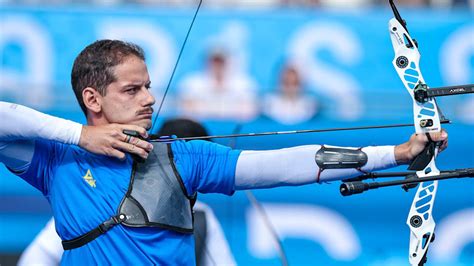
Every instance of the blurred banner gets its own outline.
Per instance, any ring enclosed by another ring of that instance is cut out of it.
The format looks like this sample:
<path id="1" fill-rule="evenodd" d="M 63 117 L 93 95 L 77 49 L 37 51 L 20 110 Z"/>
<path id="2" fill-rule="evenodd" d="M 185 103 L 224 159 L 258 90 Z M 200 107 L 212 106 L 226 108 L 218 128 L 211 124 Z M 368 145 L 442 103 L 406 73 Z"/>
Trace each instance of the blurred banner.
<path id="1" fill-rule="evenodd" d="M 204 69 L 207 55 L 211 49 L 223 49 L 229 54 L 232 70 L 236 73 L 244 73 L 255 80 L 259 98 L 275 90 L 281 66 L 290 60 L 300 67 L 307 92 L 319 100 L 320 111 L 313 119 L 294 125 L 282 125 L 264 116 L 258 116 L 246 122 L 204 120 L 211 134 L 230 134 L 239 126 L 241 132 L 255 132 L 408 122 L 412 122 L 412 102 L 392 66 L 393 52 L 387 27 L 392 14 L 389 9 L 346 10 L 341 12 L 317 10 L 282 10 L 260 11 L 202 10 L 198 16 L 170 88 L 170 98 L 166 100 L 164 117 L 180 114 L 175 104 L 180 81 L 188 74 Z M 25 8 L 0 6 L 0 99 L 24 104 L 52 114 L 82 122 L 84 120 L 69 84 L 70 71 L 75 57 L 85 46 L 98 39 L 108 38 L 132 41 L 145 48 L 154 93 L 159 101 L 167 84 L 194 11 L 183 9 L 111 8 L 66 7 L 62 8 Z M 338 183 L 256 191 L 257 198 L 262 201 L 281 238 L 291 265 L 408 265 L 409 230 L 405 224 L 414 191 L 407 193 L 398 188 L 386 188 L 347 198 L 339 195 Z M 422 56 L 421 67 L 425 79 L 431 87 L 474 83 L 474 24 L 472 11 L 420 10 L 401 10 L 412 36 L 417 39 Z M 428 257 L 430 265 L 472 265 L 474 261 L 474 200 L 472 179 L 441 181 L 433 213 L 438 229 Z M 217 195 L 203 195 L 199 198 L 212 206 L 222 224 L 237 262 L 242 265 L 279 265 L 279 260 L 275 245 L 258 214 L 240 191 L 232 197 Z M 7 172 L 2 164 L 0 175 L 0 253 L 17 253 L 22 251 L 49 218 L 50 211 L 46 201 L 23 181 Z M 271 149 L 306 144 L 324 144 L 355 146 L 397 144 L 409 138 L 413 128 L 350 132 L 266 137 L 219 141 L 225 145 L 233 145 L 241 149 Z M 454 123 L 446 127 L 450 134 L 450 148 L 439 157 L 439 169 L 474 167 L 474 98 L 470 96 L 455 96 L 439 100 L 439 106 Z"/>

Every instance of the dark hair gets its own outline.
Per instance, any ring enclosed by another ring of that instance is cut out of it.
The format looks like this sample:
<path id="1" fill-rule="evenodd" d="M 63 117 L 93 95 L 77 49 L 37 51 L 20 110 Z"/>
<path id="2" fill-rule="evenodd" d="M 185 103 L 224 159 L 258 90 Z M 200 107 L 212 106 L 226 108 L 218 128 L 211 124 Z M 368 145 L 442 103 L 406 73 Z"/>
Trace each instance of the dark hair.
<path id="1" fill-rule="evenodd" d="M 178 137 L 194 137 L 207 136 L 209 135 L 206 129 L 199 123 L 189 119 L 180 118 L 178 119 L 171 119 L 164 122 L 158 133 L 161 136 L 168 136 L 175 135 Z"/>
<path id="2" fill-rule="evenodd" d="M 83 112 L 87 115 L 86 108 L 82 96 L 82 92 L 85 88 L 90 87 L 94 88 L 102 95 L 106 95 L 106 87 L 117 79 L 114 75 L 114 67 L 122 63 L 125 58 L 131 55 L 135 56 L 145 61 L 144 51 L 138 45 L 117 40 L 99 40 L 86 47 L 75 59 L 71 74 L 71 84 L 74 92 Z"/>

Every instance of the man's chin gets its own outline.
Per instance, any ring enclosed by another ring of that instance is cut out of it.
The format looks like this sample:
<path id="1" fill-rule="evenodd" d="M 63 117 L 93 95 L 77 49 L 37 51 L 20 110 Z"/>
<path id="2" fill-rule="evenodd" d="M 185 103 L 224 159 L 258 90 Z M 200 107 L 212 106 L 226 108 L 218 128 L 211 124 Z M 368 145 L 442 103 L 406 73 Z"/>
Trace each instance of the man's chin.
<path id="1" fill-rule="evenodd" d="M 127 122 L 123 122 L 126 124 L 132 124 L 146 129 L 147 130 L 151 129 L 152 125 L 152 120 L 147 118 L 145 119 L 138 119 L 133 121 Z"/>
<path id="2" fill-rule="evenodd" d="M 130 124 L 138 126 L 147 129 L 145 130 L 149 130 L 151 128 L 152 124 L 151 120 L 147 119 L 141 119 L 143 120 L 138 120 L 131 122 L 126 122 L 123 124 Z"/>
<path id="3" fill-rule="evenodd" d="M 152 122 L 151 119 L 147 119 L 143 122 L 143 126 L 146 130 L 150 130 L 152 126 Z"/>

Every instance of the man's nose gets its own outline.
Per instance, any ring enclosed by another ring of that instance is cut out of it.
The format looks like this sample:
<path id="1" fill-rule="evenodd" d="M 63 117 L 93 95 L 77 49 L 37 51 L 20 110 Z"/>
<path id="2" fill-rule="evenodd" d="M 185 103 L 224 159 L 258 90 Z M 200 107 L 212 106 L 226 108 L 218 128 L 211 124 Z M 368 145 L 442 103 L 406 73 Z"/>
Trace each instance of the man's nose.
<path id="1" fill-rule="evenodd" d="M 150 106 L 154 105 L 156 101 L 154 96 L 152 94 L 150 89 L 144 88 L 144 105 L 149 106 Z"/>

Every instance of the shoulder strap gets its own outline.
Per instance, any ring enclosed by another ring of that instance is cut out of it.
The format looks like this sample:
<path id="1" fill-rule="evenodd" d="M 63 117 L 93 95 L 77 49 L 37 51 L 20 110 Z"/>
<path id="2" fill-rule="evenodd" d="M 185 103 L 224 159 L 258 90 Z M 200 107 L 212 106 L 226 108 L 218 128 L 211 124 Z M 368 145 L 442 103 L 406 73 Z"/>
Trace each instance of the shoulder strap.
<path id="1" fill-rule="evenodd" d="M 118 215 L 114 216 L 99 225 L 99 226 L 85 234 L 70 240 L 62 241 L 62 245 L 64 250 L 68 250 L 80 247 L 88 243 L 103 234 L 116 225 L 121 223 L 126 220 L 126 217 L 123 213 Z"/>

